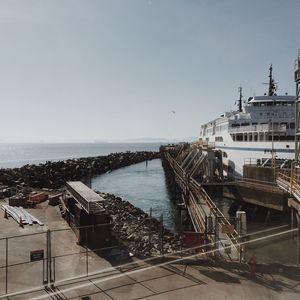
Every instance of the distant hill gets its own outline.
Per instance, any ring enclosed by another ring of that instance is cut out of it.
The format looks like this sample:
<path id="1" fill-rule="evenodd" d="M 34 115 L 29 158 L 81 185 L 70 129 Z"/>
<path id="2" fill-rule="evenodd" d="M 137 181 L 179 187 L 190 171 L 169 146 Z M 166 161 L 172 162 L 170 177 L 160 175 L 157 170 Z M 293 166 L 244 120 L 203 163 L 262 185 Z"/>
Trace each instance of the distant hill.
<path id="1" fill-rule="evenodd" d="M 104 142 L 119 143 L 163 143 L 161 144 L 170 143 L 187 142 L 191 142 L 194 141 L 198 139 L 197 137 L 191 137 L 177 138 L 173 138 L 167 139 L 169 138 L 150 137 L 144 137 L 140 138 L 125 139 L 111 140 L 107 140 Z M 102 141 L 97 141 L 100 142 Z"/>

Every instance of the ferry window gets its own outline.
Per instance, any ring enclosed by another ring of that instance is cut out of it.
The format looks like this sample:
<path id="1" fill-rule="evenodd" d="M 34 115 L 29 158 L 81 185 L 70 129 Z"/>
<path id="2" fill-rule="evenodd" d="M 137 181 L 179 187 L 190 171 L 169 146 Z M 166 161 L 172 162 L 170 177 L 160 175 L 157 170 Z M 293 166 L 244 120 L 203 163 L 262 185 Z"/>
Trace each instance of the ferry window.
<path id="1" fill-rule="evenodd" d="M 263 113 L 260 113 L 260 116 L 263 116 Z"/>
<path id="2" fill-rule="evenodd" d="M 241 134 L 237 134 L 236 137 L 236 141 L 243 141 L 243 135 Z"/>
<path id="3" fill-rule="evenodd" d="M 218 137 L 215 138 L 215 142 L 216 141 L 222 142 L 223 141 L 223 137 L 218 136 Z"/>
<path id="4" fill-rule="evenodd" d="M 286 139 L 287 140 L 293 141 L 294 140 L 294 136 L 287 136 Z"/>
<path id="5" fill-rule="evenodd" d="M 260 141 L 264 141 L 264 134 L 263 133 L 259 133 L 259 139 Z"/>

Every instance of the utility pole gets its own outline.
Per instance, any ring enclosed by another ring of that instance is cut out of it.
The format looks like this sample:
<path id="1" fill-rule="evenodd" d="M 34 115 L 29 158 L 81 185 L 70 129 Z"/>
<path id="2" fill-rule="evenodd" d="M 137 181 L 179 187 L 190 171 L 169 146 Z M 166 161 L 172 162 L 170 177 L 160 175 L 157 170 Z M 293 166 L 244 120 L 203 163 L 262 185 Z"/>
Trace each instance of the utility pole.
<path id="1" fill-rule="evenodd" d="M 296 92 L 295 112 L 295 139 L 295 166 L 299 166 L 300 162 L 300 48 L 298 51 L 298 55 L 295 66 L 296 68 L 295 72 Z"/>

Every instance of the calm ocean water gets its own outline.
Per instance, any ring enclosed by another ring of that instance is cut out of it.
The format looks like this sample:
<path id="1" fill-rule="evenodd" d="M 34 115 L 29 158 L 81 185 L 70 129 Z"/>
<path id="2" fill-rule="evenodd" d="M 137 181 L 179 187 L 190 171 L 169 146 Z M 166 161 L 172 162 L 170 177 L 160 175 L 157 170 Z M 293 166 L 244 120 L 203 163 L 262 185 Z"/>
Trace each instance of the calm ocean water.
<path id="1" fill-rule="evenodd" d="M 92 185 L 93 189 L 103 192 L 108 192 L 117 195 L 150 214 L 150 208 L 152 208 L 152 215 L 158 219 L 162 213 L 165 227 L 175 231 L 178 227 L 178 219 L 176 207 L 174 206 L 170 195 L 166 185 L 164 172 L 160 159 L 154 159 L 156 160 L 149 161 L 147 166 L 145 162 L 140 163 L 116 170 L 106 174 L 93 178 Z"/>
<path id="2" fill-rule="evenodd" d="M 26 164 L 37 164 L 49 161 L 54 161 L 66 159 L 92 156 L 107 155 L 111 153 L 130 151 L 158 151 L 161 144 L 159 143 L 36 143 L 24 144 L 20 143 L 12 144 L 13 143 L 8 144 L 0 143 L 0 168 L 7 168 L 20 167 Z"/>

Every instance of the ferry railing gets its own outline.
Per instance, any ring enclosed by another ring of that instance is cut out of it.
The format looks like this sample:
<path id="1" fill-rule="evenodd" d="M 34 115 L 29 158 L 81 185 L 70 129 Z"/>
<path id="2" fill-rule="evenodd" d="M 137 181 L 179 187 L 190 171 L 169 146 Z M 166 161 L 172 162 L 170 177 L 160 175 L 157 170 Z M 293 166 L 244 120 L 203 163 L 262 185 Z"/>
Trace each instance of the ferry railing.
<path id="1" fill-rule="evenodd" d="M 244 161 L 244 165 L 260 165 L 260 159 L 256 158 L 245 158 Z"/>
<path id="2" fill-rule="evenodd" d="M 262 124 L 258 125 L 253 125 L 237 127 L 229 128 L 228 131 L 230 133 L 239 133 L 258 132 L 286 132 L 287 128 L 286 125 L 272 124 Z"/>

